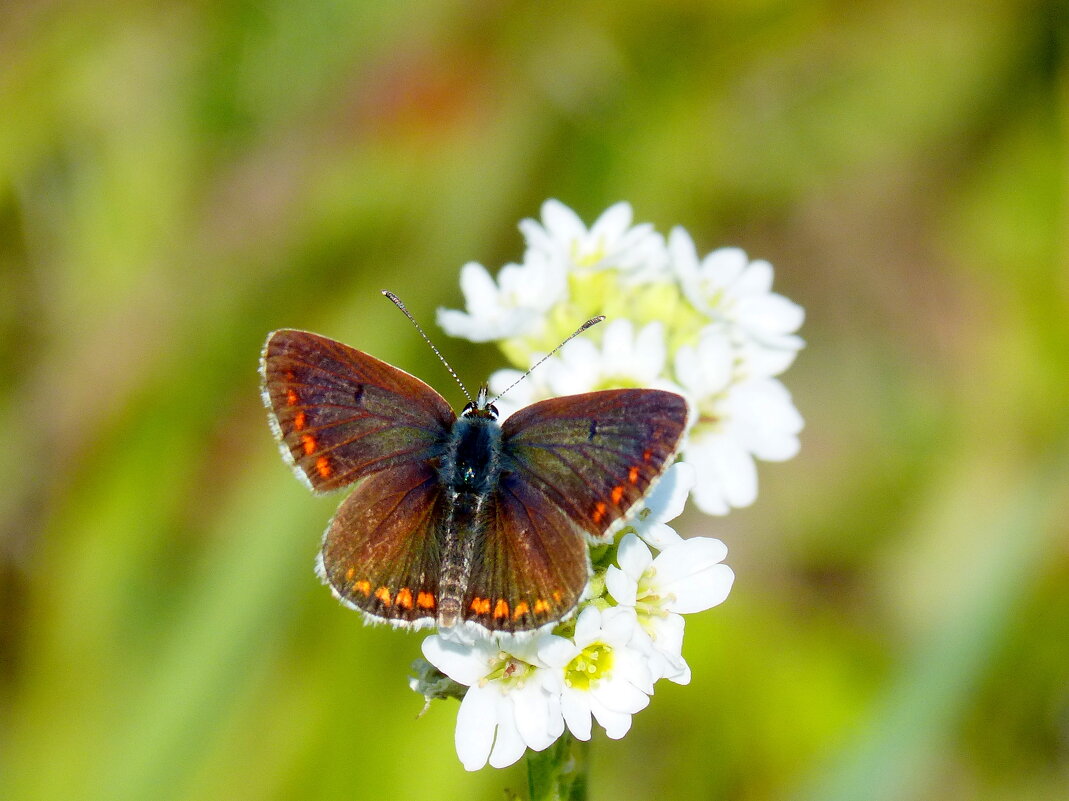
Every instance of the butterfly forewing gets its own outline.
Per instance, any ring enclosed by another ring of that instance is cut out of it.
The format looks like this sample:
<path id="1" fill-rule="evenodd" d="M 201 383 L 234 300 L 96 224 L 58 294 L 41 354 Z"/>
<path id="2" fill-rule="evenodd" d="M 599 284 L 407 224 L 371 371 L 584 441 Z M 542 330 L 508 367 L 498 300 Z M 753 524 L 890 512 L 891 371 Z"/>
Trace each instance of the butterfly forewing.
<path id="1" fill-rule="evenodd" d="M 674 458 L 687 423 L 687 402 L 678 394 L 650 389 L 618 389 L 545 400 L 517 411 L 503 424 L 504 464 L 521 481 L 529 506 L 538 506 L 540 498 L 558 507 L 593 538 L 602 535 L 637 503 Z"/>
<path id="2" fill-rule="evenodd" d="M 298 474 L 314 491 L 323 492 L 341 488 L 375 472 L 412 462 L 436 458 L 456 416 L 444 399 L 424 382 L 377 359 L 328 338 L 302 331 L 280 329 L 269 336 L 262 355 L 263 394 L 282 452 Z"/>
<path id="3" fill-rule="evenodd" d="M 561 618 L 576 605 L 587 581 L 589 572 L 587 550 L 582 534 L 569 520 L 561 508 L 528 490 L 518 473 L 505 473 L 501 478 L 497 491 L 492 495 L 484 526 L 476 542 L 479 557 L 473 564 L 462 609 L 464 618 L 493 631 L 516 631 L 533 629 Z"/>
<path id="4" fill-rule="evenodd" d="M 403 465 L 381 471 L 360 481 L 351 495 L 341 504 L 324 537 L 320 566 L 321 576 L 344 602 L 376 618 L 393 622 L 427 625 L 433 623 L 437 612 L 441 555 L 439 522 L 442 514 L 442 495 L 436 470 L 426 462 L 411 461 Z"/>

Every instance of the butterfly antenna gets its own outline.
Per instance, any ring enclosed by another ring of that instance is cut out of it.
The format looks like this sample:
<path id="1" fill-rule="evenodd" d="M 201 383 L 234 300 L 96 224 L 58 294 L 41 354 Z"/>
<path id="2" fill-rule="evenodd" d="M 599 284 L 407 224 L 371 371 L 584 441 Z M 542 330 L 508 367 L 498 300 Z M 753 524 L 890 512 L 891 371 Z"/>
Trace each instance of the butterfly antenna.
<path id="1" fill-rule="evenodd" d="M 414 326 L 424 340 L 443 364 L 460 387 L 464 395 L 470 403 L 474 403 L 473 399 L 457 374 L 447 361 L 400 299 L 394 294 L 387 290 L 382 290 L 382 294 L 384 295 L 399 308 Z"/>
<path id="2" fill-rule="evenodd" d="M 491 404 L 498 400 L 529 375 L 540 365 L 554 355 L 570 341 L 583 332 L 606 319 L 604 315 L 600 315 L 586 321 L 576 330 L 550 352 L 537 361 L 537 362 L 491 401 Z"/>

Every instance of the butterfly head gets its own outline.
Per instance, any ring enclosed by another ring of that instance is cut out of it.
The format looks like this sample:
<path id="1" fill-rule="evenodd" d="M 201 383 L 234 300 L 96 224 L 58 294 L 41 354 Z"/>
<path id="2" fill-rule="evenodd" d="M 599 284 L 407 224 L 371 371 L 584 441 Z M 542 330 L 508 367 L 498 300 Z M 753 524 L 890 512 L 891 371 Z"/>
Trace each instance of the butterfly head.
<path id="1" fill-rule="evenodd" d="M 488 401 L 488 387 L 485 383 L 480 388 L 475 401 L 467 403 L 462 411 L 461 416 L 465 418 L 482 418 L 492 420 L 496 420 L 499 415 L 498 408 Z"/>

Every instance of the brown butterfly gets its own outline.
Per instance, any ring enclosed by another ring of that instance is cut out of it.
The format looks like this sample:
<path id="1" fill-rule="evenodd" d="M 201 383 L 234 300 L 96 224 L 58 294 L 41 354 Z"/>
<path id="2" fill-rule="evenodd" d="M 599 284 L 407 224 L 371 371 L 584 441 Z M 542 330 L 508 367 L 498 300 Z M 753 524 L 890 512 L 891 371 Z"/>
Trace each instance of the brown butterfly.
<path id="1" fill-rule="evenodd" d="M 279 330 L 269 336 L 262 355 L 263 398 L 283 456 L 316 494 L 351 487 L 325 532 L 317 570 L 339 599 L 371 618 L 400 626 L 452 626 L 467 620 L 493 633 L 531 630 L 560 619 L 575 609 L 590 574 L 587 538 L 603 538 L 641 499 L 674 458 L 686 426 L 688 406 L 680 395 L 654 389 L 617 389 L 545 400 L 525 407 L 501 423 L 484 387 L 458 418 L 440 394 L 412 375 L 331 339 L 303 331 Z"/>

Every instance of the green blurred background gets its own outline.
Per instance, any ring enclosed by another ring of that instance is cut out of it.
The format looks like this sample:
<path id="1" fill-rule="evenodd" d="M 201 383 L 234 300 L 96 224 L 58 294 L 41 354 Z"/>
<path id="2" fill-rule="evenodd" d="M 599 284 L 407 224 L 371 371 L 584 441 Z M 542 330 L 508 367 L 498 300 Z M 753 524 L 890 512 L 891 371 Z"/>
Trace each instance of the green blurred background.
<path id="1" fill-rule="evenodd" d="M 640 221 L 687 227 L 703 252 L 730 243 L 777 266 L 776 288 L 807 308 L 806 349 L 784 378 L 808 424 L 799 458 L 763 467 L 757 505 L 719 520 L 690 513 L 680 529 L 725 539 L 738 580 L 727 604 L 688 620 L 689 687 L 663 683 L 625 741 L 593 743 L 592 798 L 821 799 L 1063 799 L 1069 796 L 1069 418 L 1069 323 L 1066 6 L 1063 2 L 776 2 L 276 2 L 128 2 L 21 2 L 0 4 L 0 355 L 0 796 L 4 799 L 500 799 L 503 787 L 524 788 L 524 768 L 465 774 L 452 749 L 455 702 L 437 704 L 423 719 L 405 678 L 422 637 L 362 626 L 312 576 L 312 557 L 337 498 L 313 499 L 280 461 L 258 397 L 257 360 L 266 332 L 284 325 L 312 329 L 346 341 L 426 378 L 459 404 L 459 393 L 405 320 L 377 291 L 393 288 L 430 329 L 436 306 L 459 306 L 458 268 L 470 259 L 495 267 L 523 253 L 516 223 L 556 196 L 590 221 L 615 200 L 630 200 Z M 470 386 L 503 363 L 493 349 L 435 337 Z"/>

